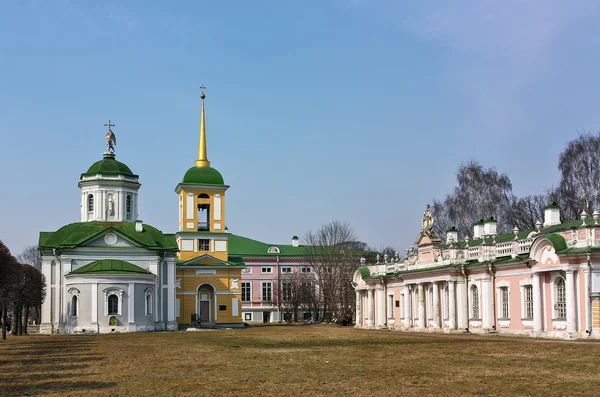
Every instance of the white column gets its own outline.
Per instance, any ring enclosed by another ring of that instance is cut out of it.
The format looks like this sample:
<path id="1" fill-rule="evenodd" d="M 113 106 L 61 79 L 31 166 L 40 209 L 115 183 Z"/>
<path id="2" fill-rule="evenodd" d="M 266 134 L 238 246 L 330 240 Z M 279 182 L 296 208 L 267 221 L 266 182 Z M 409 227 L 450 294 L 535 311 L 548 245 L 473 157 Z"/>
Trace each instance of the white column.
<path id="1" fill-rule="evenodd" d="M 372 295 L 373 290 L 369 289 L 367 291 L 367 326 L 370 326 L 369 327 L 373 325 L 373 293 Z"/>
<path id="2" fill-rule="evenodd" d="M 468 314 L 466 296 L 466 284 L 464 280 L 456 282 L 456 309 L 457 327 L 460 329 L 466 329 L 468 326 Z"/>
<path id="3" fill-rule="evenodd" d="M 424 328 L 425 326 L 425 312 L 424 291 L 423 284 L 419 282 L 418 287 L 418 327 L 420 328 Z"/>
<path id="4" fill-rule="evenodd" d="M 576 308 L 575 287 L 574 278 L 574 271 L 570 269 L 567 269 L 566 274 L 566 294 L 567 316 L 567 332 L 577 332 L 577 326 L 576 321 L 577 317 Z"/>
<path id="5" fill-rule="evenodd" d="M 130 282 L 129 284 L 128 293 L 128 321 L 131 325 L 131 323 L 135 323 L 134 303 L 135 289 L 135 284 Z"/>
<path id="6" fill-rule="evenodd" d="M 360 326 L 361 324 L 360 318 L 361 319 L 360 291 L 357 290 L 356 293 L 356 301 L 355 316 L 356 320 L 355 321 L 355 325 Z"/>
<path id="7" fill-rule="evenodd" d="M 51 265 L 51 261 L 44 261 L 42 264 L 42 272 L 45 278 L 46 282 L 49 287 L 47 288 L 48 290 L 47 295 L 42 305 L 41 319 L 41 323 L 45 323 L 50 324 L 52 319 L 51 318 L 51 306 L 53 303 L 51 300 L 51 273 L 52 269 Z"/>
<path id="8" fill-rule="evenodd" d="M 540 332 L 542 329 L 542 319 L 543 311 L 542 307 L 541 290 L 540 273 L 534 273 L 532 274 L 533 312 L 534 332 Z"/>
<path id="9" fill-rule="evenodd" d="M 439 286 L 439 282 L 435 281 L 437 282 L 433 282 L 433 315 L 434 323 L 435 321 L 434 327 L 439 328 L 441 327 L 440 309 L 441 309 L 440 305 Z"/>
<path id="10" fill-rule="evenodd" d="M 91 321 L 92 325 L 97 325 L 98 319 L 98 300 L 97 302 L 98 294 L 98 283 L 94 281 L 91 286 Z"/>
<path id="11" fill-rule="evenodd" d="M 380 287 L 377 291 L 378 296 L 377 303 L 377 311 L 378 315 L 377 324 L 378 326 L 383 327 L 386 323 L 386 309 L 387 303 L 386 294 L 386 290 L 384 287 Z"/>
<path id="12" fill-rule="evenodd" d="M 584 270 L 584 274 L 585 308 L 585 323 L 586 331 L 591 331 L 592 326 L 591 311 L 590 304 L 591 304 L 589 296 L 590 296 L 590 284 L 589 286 L 590 276 L 589 269 Z M 593 231 L 592 233 L 593 239 L 595 235 Z"/>
<path id="13" fill-rule="evenodd" d="M 174 311 L 175 307 L 175 265 L 173 261 L 167 262 L 168 272 L 168 312 L 167 321 L 175 321 Z M 215 320 L 216 318 L 216 312 L 215 314 Z M 216 302 L 216 295 L 215 300 Z"/>
<path id="14" fill-rule="evenodd" d="M 55 282 L 54 286 L 55 292 L 55 301 L 53 302 L 54 306 L 55 314 L 53 321 L 58 326 L 61 322 L 62 316 L 62 312 L 60 304 L 61 302 L 61 279 L 62 277 L 60 269 L 61 267 L 61 263 L 60 259 L 55 261 L 54 272 Z"/>
<path id="15" fill-rule="evenodd" d="M 410 287 L 409 285 L 405 285 L 404 290 L 404 309 L 403 307 L 404 313 L 403 327 L 410 327 L 412 326 L 411 317 L 411 294 Z"/>
<path id="16" fill-rule="evenodd" d="M 456 308 L 455 285 L 454 281 L 447 281 L 448 294 L 449 302 L 448 301 L 449 311 L 448 309 L 449 325 L 450 329 L 456 329 L 457 326 L 456 321 Z"/>
<path id="17" fill-rule="evenodd" d="M 370 298 L 370 309 L 369 320 L 371 325 L 376 325 L 376 317 L 375 319 L 376 313 L 375 291 L 376 290 L 373 289 L 369 290 Z"/>
<path id="18" fill-rule="evenodd" d="M 482 303 L 480 309 L 481 313 L 480 314 L 482 321 L 482 325 L 483 329 L 490 329 L 494 324 L 493 301 L 493 291 L 491 291 L 492 288 L 490 280 L 482 280 L 481 287 L 482 285 Z"/>

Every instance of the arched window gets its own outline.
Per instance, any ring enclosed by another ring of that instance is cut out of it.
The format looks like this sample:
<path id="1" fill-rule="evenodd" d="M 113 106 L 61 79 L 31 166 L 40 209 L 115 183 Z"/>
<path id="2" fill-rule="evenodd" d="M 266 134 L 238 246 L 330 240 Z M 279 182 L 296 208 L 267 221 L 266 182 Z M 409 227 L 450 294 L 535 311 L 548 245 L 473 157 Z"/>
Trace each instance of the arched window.
<path id="1" fill-rule="evenodd" d="M 198 199 L 208 199 L 210 198 L 208 194 L 204 193 L 202 193 L 198 195 Z"/>
<path id="2" fill-rule="evenodd" d="M 126 217 L 129 221 L 131 219 L 132 205 L 132 199 L 131 194 L 128 194 L 126 197 Z"/>
<path id="3" fill-rule="evenodd" d="M 153 300 L 152 291 L 151 289 L 147 289 L 145 292 L 145 314 L 148 315 L 152 315 L 152 310 Z"/>
<path id="4" fill-rule="evenodd" d="M 474 319 L 478 319 L 480 318 L 479 299 L 478 290 L 477 286 L 472 286 L 471 290 L 472 296 L 471 298 L 472 316 L 470 316 Z"/>
<path id="5" fill-rule="evenodd" d="M 556 318 L 562 319 L 566 318 L 566 295 L 565 282 L 563 278 L 557 278 L 555 282 L 556 296 Z"/>
<path id="6" fill-rule="evenodd" d="M 118 315 L 119 313 L 119 298 L 115 295 L 113 294 L 108 297 L 108 315 Z"/>
<path id="7" fill-rule="evenodd" d="M 88 213 L 89 212 L 93 212 L 94 210 L 94 196 L 91 194 L 89 194 L 87 198 Z"/>
<path id="8" fill-rule="evenodd" d="M 73 316 L 77 316 L 78 314 L 78 297 L 75 295 L 73 295 L 71 301 L 71 311 L 70 315 Z"/>

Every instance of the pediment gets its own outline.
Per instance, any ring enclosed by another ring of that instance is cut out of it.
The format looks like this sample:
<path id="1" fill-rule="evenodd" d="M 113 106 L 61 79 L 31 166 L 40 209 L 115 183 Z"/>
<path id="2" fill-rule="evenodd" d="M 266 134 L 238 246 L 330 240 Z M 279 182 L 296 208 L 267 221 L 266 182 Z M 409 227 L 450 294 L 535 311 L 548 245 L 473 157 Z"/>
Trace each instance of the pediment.
<path id="1" fill-rule="evenodd" d="M 92 247 L 115 248 L 127 248 L 140 247 L 140 245 L 136 243 L 122 234 L 117 231 L 118 230 L 110 229 L 103 232 L 99 235 L 94 237 L 85 243 L 81 244 L 82 247 Z"/>
<path id="2" fill-rule="evenodd" d="M 210 255 L 207 254 L 200 256 L 179 264 L 179 265 L 184 266 L 226 266 L 231 265 L 231 263 L 218 259 Z"/>
<path id="3" fill-rule="evenodd" d="M 431 233 L 427 233 L 421 232 L 418 237 L 415 243 L 416 247 L 421 247 L 438 245 L 442 242 L 441 241 L 435 234 Z"/>

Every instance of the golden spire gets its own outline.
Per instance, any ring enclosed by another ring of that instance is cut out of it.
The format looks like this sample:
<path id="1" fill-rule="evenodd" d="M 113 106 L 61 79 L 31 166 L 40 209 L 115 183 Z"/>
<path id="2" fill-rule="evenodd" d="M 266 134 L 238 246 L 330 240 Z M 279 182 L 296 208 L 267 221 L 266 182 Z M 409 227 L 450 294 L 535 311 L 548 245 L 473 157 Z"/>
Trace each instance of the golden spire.
<path id="1" fill-rule="evenodd" d="M 206 87 L 203 85 L 200 87 L 202 91 L 201 95 L 202 103 L 201 113 L 200 130 L 200 137 L 198 154 L 198 158 L 195 163 L 195 167 L 210 167 L 210 162 L 207 157 L 206 134 L 205 122 L 204 107 L 204 101 L 205 97 L 204 90 Z"/>

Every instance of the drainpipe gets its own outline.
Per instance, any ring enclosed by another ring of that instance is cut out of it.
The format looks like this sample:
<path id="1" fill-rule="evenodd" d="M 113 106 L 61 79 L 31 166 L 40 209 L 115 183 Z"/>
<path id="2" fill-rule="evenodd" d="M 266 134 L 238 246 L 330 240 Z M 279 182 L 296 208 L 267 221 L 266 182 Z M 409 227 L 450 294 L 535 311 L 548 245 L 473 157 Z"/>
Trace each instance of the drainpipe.
<path id="1" fill-rule="evenodd" d="M 465 295 L 466 309 L 465 313 L 466 319 L 466 328 L 465 332 L 470 334 L 469 327 L 469 297 L 468 284 L 468 280 L 465 272 L 465 268 L 463 264 L 461 267 L 461 271 L 465 281 Z"/>
<path id="2" fill-rule="evenodd" d="M 496 297 L 495 278 L 492 264 L 488 264 L 488 271 L 490 275 L 491 279 L 492 293 L 493 298 L 492 301 L 492 305 L 493 323 L 492 327 L 495 331 L 496 329 Z"/>
<path id="3" fill-rule="evenodd" d="M 586 314 L 588 321 L 589 327 L 587 331 L 589 337 L 591 336 L 593 328 L 592 307 L 591 290 L 592 292 L 592 278 L 591 257 L 591 253 L 589 247 L 587 254 L 588 278 L 587 299 L 588 307 L 588 311 L 587 309 Z"/>

